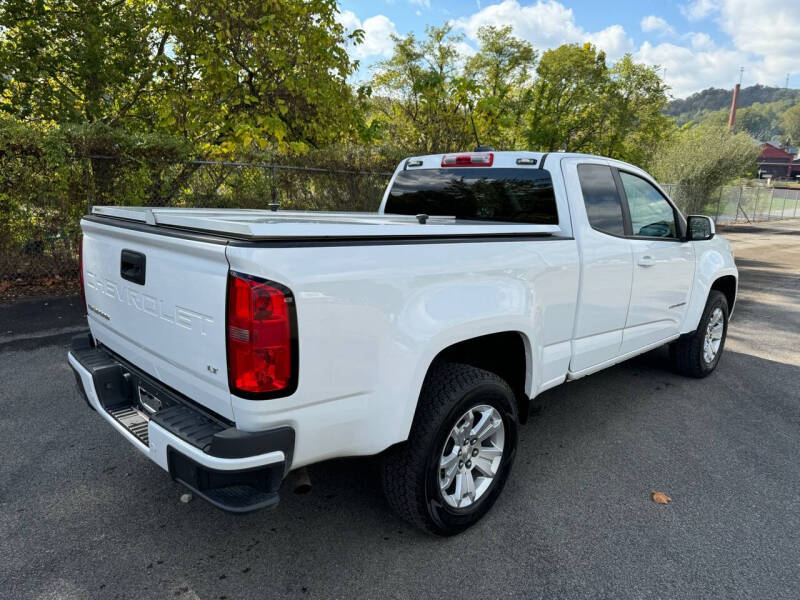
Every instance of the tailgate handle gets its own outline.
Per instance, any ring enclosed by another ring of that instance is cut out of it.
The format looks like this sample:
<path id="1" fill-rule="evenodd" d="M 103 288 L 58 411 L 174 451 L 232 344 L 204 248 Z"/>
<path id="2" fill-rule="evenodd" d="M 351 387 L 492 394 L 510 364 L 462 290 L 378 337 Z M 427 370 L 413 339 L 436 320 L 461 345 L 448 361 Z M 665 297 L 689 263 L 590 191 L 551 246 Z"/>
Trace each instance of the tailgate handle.
<path id="1" fill-rule="evenodd" d="M 130 250 L 123 249 L 121 252 L 121 261 L 120 274 L 123 279 L 137 284 L 144 285 L 146 272 L 146 258 L 144 254 Z"/>

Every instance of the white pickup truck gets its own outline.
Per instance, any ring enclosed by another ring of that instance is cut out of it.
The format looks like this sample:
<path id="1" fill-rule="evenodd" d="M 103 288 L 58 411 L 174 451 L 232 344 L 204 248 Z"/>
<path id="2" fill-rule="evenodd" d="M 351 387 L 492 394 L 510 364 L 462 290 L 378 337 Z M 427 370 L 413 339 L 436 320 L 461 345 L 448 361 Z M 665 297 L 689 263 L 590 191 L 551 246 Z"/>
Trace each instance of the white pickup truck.
<path id="1" fill-rule="evenodd" d="M 245 512 L 277 504 L 279 486 L 290 470 L 335 457 L 382 454 L 382 481 L 389 503 L 406 520 L 438 535 L 454 534 L 479 521 L 499 496 L 515 456 L 519 424 L 525 421 L 531 400 L 543 391 L 668 343 L 676 370 L 693 377 L 707 376 L 718 365 L 737 291 L 737 271 L 729 242 L 715 235 L 713 220 L 698 215 L 685 219 L 652 177 L 634 166 L 602 157 L 559 153 L 475 152 L 414 157 L 403 161 L 392 176 L 378 214 L 124 207 L 96 207 L 82 221 L 82 279 L 91 334 L 74 339 L 68 357 L 87 403 L 133 445 L 198 496 L 227 511 Z"/>

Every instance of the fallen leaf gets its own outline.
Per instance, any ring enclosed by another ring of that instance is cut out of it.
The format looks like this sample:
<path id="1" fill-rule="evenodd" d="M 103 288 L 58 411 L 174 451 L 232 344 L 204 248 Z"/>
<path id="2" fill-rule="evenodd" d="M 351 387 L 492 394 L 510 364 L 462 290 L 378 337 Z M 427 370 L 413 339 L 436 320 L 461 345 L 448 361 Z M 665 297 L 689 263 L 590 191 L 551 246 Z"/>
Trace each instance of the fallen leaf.
<path id="1" fill-rule="evenodd" d="M 652 498 L 654 502 L 661 504 L 668 504 L 672 500 L 669 496 L 662 492 L 658 491 L 652 491 Z"/>

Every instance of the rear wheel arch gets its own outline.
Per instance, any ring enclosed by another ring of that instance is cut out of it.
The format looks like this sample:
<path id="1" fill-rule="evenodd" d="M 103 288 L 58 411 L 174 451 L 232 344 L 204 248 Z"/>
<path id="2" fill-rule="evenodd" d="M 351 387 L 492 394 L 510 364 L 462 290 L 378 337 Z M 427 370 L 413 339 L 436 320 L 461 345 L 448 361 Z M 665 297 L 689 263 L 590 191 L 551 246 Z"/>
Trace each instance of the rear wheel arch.
<path id="1" fill-rule="evenodd" d="M 520 422 L 524 423 L 528 417 L 529 401 L 528 390 L 532 390 L 532 367 L 530 343 L 526 335 L 519 331 L 512 330 L 483 335 L 455 342 L 440 351 L 429 364 L 424 380 L 434 371 L 436 366 L 445 363 L 456 363 L 470 365 L 496 374 L 510 386 L 515 395 Z"/>

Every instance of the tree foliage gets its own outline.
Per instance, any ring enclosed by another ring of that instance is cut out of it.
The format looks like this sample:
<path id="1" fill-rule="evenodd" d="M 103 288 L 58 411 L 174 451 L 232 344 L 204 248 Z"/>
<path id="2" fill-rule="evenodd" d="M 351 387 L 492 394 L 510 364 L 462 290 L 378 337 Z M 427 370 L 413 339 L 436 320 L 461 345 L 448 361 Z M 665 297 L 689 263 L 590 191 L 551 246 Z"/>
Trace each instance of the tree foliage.
<path id="1" fill-rule="evenodd" d="M 0 109 L 24 120 L 47 120 L 59 123 L 104 123 L 126 129 L 166 133 L 184 138 L 204 154 L 224 153 L 251 146 L 298 152 L 328 143 L 357 131 L 361 125 L 359 98 L 346 81 L 356 68 L 344 49 L 348 39 L 336 19 L 337 9 L 334 0 L 268 0 L 256 3 L 243 0 L 186 0 L 181 3 L 140 0 L 8 0 L 0 5 L 0 70 L 5 76 L 0 83 Z M 349 38 L 359 41 L 363 32 L 355 31 Z"/>
<path id="2" fill-rule="evenodd" d="M 755 160 L 759 153 L 759 147 L 747 133 L 731 133 L 726 126 L 704 124 L 693 127 L 685 127 L 675 134 L 671 140 L 660 148 L 653 161 L 652 170 L 654 176 L 660 181 L 680 184 L 678 189 L 683 196 L 675 199 L 687 212 L 701 212 L 719 187 L 737 177 L 743 177 L 752 173 L 756 165 Z"/>
<path id="3" fill-rule="evenodd" d="M 0 81 L 0 110 L 22 119 L 61 122 L 92 122 L 98 120 L 112 120 L 131 109 L 131 100 L 138 97 L 151 80 L 153 71 L 163 57 L 165 38 L 156 31 L 154 10 L 145 0 L 6 0 L 0 4 L 0 71 L 4 76 Z"/>
<path id="4" fill-rule="evenodd" d="M 598 136 L 606 126 L 603 120 L 610 107 L 610 85 L 604 52 L 587 43 L 583 45 L 569 44 L 545 52 L 537 68 L 537 78 L 533 87 L 533 100 L 528 122 L 527 141 L 532 148 L 548 151 L 591 151 Z"/>
<path id="5" fill-rule="evenodd" d="M 788 139 L 791 143 L 796 145 L 800 144 L 800 102 L 785 111 L 781 116 L 781 126 L 782 132 Z"/>
<path id="6" fill-rule="evenodd" d="M 378 64 L 372 82 L 373 92 L 378 96 L 372 104 L 375 115 L 374 127 L 384 136 L 412 153 L 427 153 L 463 150 L 473 138 L 470 119 L 471 101 L 475 88 L 475 82 L 463 76 L 462 61 L 457 45 L 463 36 L 453 35 L 451 25 L 440 27 L 427 27 L 425 40 L 417 40 L 413 33 L 404 37 L 394 36 L 394 55 Z"/>
<path id="7" fill-rule="evenodd" d="M 473 82 L 472 90 L 475 97 L 470 107 L 478 124 L 480 142 L 502 150 L 519 148 L 524 140 L 524 118 L 530 107 L 532 96 L 531 85 L 538 54 L 529 43 L 514 37 L 510 26 L 501 28 L 486 26 L 478 29 L 479 50 L 466 63 L 465 77 Z"/>
<path id="8" fill-rule="evenodd" d="M 376 96 L 371 105 L 376 114 L 372 125 L 385 137 L 415 153 L 463 150 L 478 141 L 500 149 L 562 150 L 596 153 L 646 164 L 656 146 L 666 137 L 673 125 L 661 112 L 666 102 L 666 89 L 655 69 L 634 62 L 628 55 L 609 68 L 604 53 L 590 44 L 561 46 L 543 53 L 541 61 L 531 45 L 512 36 L 511 28 L 484 27 L 478 31 L 478 50 L 472 57 L 461 56 L 458 49 L 461 39 L 448 27 L 427 29 L 426 39 L 418 40 L 412 35 L 396 38 L 393 56 L 380 64 L 372 82 Z"/>
<path id="9" fill-rule="evenodd" d="M 551 151 L 559 150 L 594 153 L 639 163 L 647 163 L 654 148 L 666 137 L 672 126 L 670 122 L 661 112 L 666 102 L 666 88 L 654 68 L 635 63 L 629 55 L 624 56 L 611 68 L 607 67 L 605 54 L 589 43 L 564 45 L 544 53 L 537 69 L 537 79 L 533 87 L 532 108 L 529 115 L 528 143 L 533 148 Z"/>
<path id="10" fill-rule="evenodd" d="M 232 152 L 237 146 L 300 152 L 327 144 L 352 134 L 361 125 L 358 98 L 346 81 L 355 68 L 346 51 L 344 29 L 336 20 L 337 9 L 334 0 L 267 0 L 255 3 L 245 0 L 186 0 L 180 5 L 171 4 L 162 11 L 160 27 L 169 32 L 171 49 L 166 64 L 158 73 L 161 81 L 156 93 L 163 95 L 158 112 L 159 127 L 183 136 L 207 150 L 215 148 Z M 352 34 L 360 40 L 361 31 Z"/>

